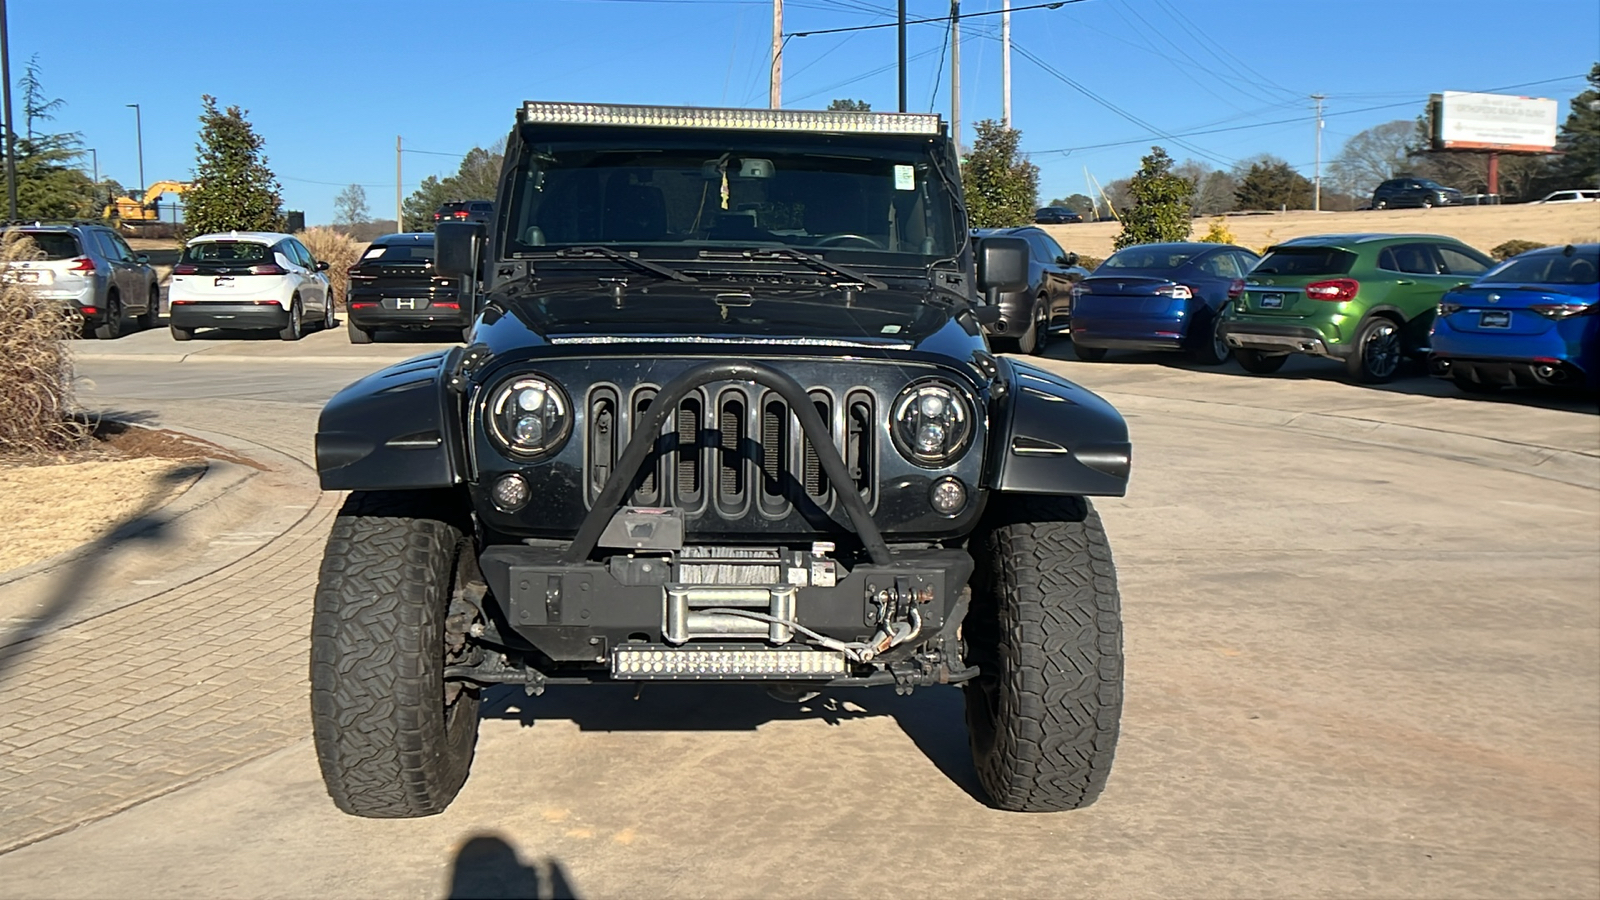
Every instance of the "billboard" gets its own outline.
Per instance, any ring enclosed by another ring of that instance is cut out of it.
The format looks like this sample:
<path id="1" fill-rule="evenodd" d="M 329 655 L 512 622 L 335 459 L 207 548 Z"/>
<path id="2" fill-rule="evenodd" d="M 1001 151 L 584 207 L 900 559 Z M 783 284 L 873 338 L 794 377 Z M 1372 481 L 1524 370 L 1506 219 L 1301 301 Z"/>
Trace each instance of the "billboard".
<path id="1" fill-rule="evenodd" d="M 1555 146 L 1559 105 L 1556 100 L 1493 94 L 1447 91 L 1432 95 L 1433 149 L 1471 149 L 1522 152 L 1549 152 Z"/>

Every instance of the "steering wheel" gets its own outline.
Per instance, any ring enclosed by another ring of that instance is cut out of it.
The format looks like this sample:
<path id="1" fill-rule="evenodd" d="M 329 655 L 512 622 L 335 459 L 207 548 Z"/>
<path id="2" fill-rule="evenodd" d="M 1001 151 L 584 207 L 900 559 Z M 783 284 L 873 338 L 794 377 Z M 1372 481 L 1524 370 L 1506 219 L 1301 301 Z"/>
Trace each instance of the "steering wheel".
<path id="1" fill-rule="evenodd" d="M 874 249 L 885 250 L 885 246 L 876 240 L 865 236 L 849 233 L 841 233 L 827 236 L 818 241 L 816 246 L 831 246 L 836 243 L 847 241 L 857 241 L 865 244 Z"/>

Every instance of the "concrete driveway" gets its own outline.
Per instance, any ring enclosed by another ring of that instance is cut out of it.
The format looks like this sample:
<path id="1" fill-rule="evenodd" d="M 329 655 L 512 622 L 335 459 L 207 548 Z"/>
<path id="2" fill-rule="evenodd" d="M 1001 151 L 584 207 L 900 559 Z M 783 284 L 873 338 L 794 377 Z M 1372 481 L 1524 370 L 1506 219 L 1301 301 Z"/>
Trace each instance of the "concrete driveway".
<path id="1" fill-rule="evenodd" d="M 381 363 L 430 349 L 419 343 L 349 347 L 340 331 L 303 340 L 172 344 L 162 332 L 80 347 L 86 401 L 170 427 L 195 430 L 244 453 L 256 447 L 279 485 L 256 502 L 276 513 L 251 551 L 218 549 L 220 569 L 135 594 L 88 571 L 61 574 L 99 613 L 0 650 L 0 849 L 0 896 L 442 897 L 447 896 L 1228 896 L 1593 897 L 1600 893 L 1600 421 L 1591 402 L 1561 398 L 1466 399 L 1424 378 L 1377 390 L 1346 385 L 1309 362 L 1267 379 L 1140 358 L 1111 363 L 1041 362 L 1112 398 L 1128 415 L 1136 447 L 1132 493 L 1099 503 L 1119 566 L 1126 620 L 1127 700 L 1116 768 L 1100 802 L 1075 814 L 1019 815 L 986 808 L 975 784 L 956 690 L 842 693 L 795 707 L 738 687 L 553 688 L 540 699 L 493 691 L 470 781 L 448 812 L 427 820 L 367 821 L 342 816 L 324 795 L 307 733 L 306 636 L 317 559 L 337 498 L 316 496 L 308 459 L 317 408 L 333 391 Z M 163 553 L 159 539 L 117 553 Z"/>

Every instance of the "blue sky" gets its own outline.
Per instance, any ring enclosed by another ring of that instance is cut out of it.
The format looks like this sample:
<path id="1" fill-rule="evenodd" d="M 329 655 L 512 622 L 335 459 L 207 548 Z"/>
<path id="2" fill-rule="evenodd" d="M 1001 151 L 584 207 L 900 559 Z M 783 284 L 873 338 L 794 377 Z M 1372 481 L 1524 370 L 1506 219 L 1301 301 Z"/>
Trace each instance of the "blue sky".
<path id="1" fill-rule="evenodd" d="M 106 174 L 130 186 L 138 182 L 133 102 L 142 105 L 146 181 L 191 176 L 201 93 L 248 109 L 284 188 L 285 207 L 305 210 L 311 223 L 331 221 L 334 195 L 349 182 L 364 184 L 375 216 L 393 215 L 396 135 L 417 151 L 404 156 L 405 191 L 429 174 L 448 174 L 471 146 L 502 141 L 520 100 L 540 99 L 710 105 L 766 105 L 771 0 L 339 0 L 222 4 L 168 0 L 11 0 L 12 81 L 37 53 L 47 94 L 65 100 L 53 128 L 80 132 Z M 1310 175 L 1314 154 L 1313 93 L 1326 94 L 1325 164 L 1349 136 L 1384 120 L 1415 117 L 1431 91 L 1498 89 L 1567 101 L 1600 55 L 1600 4 L 1585 0 L 1214 0 L 1084 0 L 1056 9 L 1013 13 L 1013 117 L 1026 149 L 1042 168 L 1041 199 L 1086 191 L 1084 168 L 1102 182 L 1129 175 L 1152 143 L 1220 167 L 1264 151 L 1282 156 Z M 836 97 L 864 99 L 883 111 L 896 107 L 895 29 L 790 38 L 785 48 L 784 106 L 819 109 Z M 973 120 L 1001 116 L 998 15 L 963 22 L 961 110 L 968 140 Z M 949 67 L 942 24 L 910 28 L 909 107 L 950 114 Z M 892 22 L 894 0 L 786 0 L 786 32 Z M 949 0 L 908 0 L 911 18 L 947 15 Z M 999 8 L 1001 0 L 963 0 L 963 14 Z M 1075 87 L 1031 62 L 1023 51 L 1049 64 Z"/>

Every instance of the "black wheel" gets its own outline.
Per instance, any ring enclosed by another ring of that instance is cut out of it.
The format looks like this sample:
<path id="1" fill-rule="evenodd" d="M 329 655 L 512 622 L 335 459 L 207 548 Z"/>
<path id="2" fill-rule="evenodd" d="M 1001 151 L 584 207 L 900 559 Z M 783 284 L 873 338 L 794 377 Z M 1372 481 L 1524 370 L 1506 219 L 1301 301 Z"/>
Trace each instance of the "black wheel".
<path id="1" fill-rule="evenodd" d="M 346 320 L 349 339 L 352 344 L 369 344 L 373 342 L 373 332 L 365 329 L 359 328 L 347 315 Z"/>
<path id="2" fill-rule="evenodd" d="M 981 784 L 997 807 L 1014 811 L 1056 811 L 1091 805 L 1103 789 L 1111 769 L 1119 732 L 1123 690 L 1122 626 L 1114 560 L 1096 512 L 1080 497 L 1025 496 L 1012 499 L 973 536 L 971 546 L 978 565 L 972 583 L 972 608 L 962 626 L 968 662 L 979 666 L 981 674 L 963 687 L 971 748 Z"/>
<path id="3" fill-rule="evenodd" d="M 1289 354 L 1268 354 L 1258 350 L 1241 348 L 1235 351 L 1234 357 L 1246 371 L 1255 374 L 1271 374 L 1280 370 L 1287 360 Z"/>
<path id="4" fill-rule="evenodd" d="M 1108 352 L 1106 348 L 1090 347 L 1083 346 L 1073 342 L 1074 351 L 1078 359 L 1085 361 L 1100 361 L 1106 358 Z"/>
<path id="5" fill-rule="evenodd" d="M 1501 384 L 1476 381 L 1458 374 L 1451 377 L 1452 381 L 1458 389 L 1470 394 L 1483 395 L 1497 393 L 1502 388 Z"/>
<path id="6" fill-rule="evenodd" d="M 336 327 L 337 322 L 335 312 L 335 303 L 332 289 L 330 288 L 325 295 L 324 306 L 325 306 L 324 315 L 320 327 L 321 330 L 330 330 Z"/>
<path id="7" fill-rule="evenodd" d="M 152 285 L 150 289 L 145 311 L 138 318 L 138 324 L 141 329 L 152 329 L 157 327 L 159 323 L 160 307 L 160 291 L 158 286 Z"/>
<path id="8" fill-rule="evenodd" d="M 173 340 L 182 342 L 192 340 L 196 329 L 190 328 L 183 328 L 169 323 L 169 329 Z"/>
<path id="9" fill-rule="evenodd" d="M 429 494 L 356 492 L 348 498 L 335 521 L 325 551 L 314 605 L 311 665 L 311 707 L 314 741 L 325 785 L 336 806 L 349 814 L 375 818 L 406 818 L 436 814 L 448 807 L 467 777 L 478 735 L 479 691 L 442 677 L 449 646 L 465 647 L 465 634 L 447 634 L 447 617 L 458 626 L 451 606 L 458 570 L 471 563 L 472 546 L 447 512 L 450 500 Z"/>
<path id="10" fill-rule="evenodd" d="M 1049 330 L 1050 318 L 1048 298 L 1042 295 L 1037 300 L 1031 316 L 1032 322 L 1029 329 L 1020 336 L 1017 341 L 1019 352 L 1031 355 L 1043 355 L 1049 342 Z"/>
<path id="11" fill-rule="evenodd" d="M 1232 352 L 1221 332 L 1223 320 L 1220 311 L 1212 314 L 1211 318 L 1204 328 L 1202 334 L 1197 335 L 1191 353 L 1195 361 L 1205 365 L 1219 365 L 1227 361 Z"/>
<path id="12" fill-rule="evenodd" d="M 297 295 L 292 300 L 289 312 L 289 321 L 279 332 L 280 339 L 286 341 L 298 341 L 304 334 L 303 313 L 303 307 L 300 299 Z"/>
<path id="13" fill-rule="evenodd" d="M 1399 325 L 1387 318 L 1375 317 L 1369 319 L 1360 326 L 1356 334 L 1355 351 L 1347 361 L 1347 369 L 1352 379 L 1360 383 L 1369 384 L 1385 383 L 1391 380 L 1400 366 L 1402 355 L 1402 343 Z"/>
<path id="14" fill-rule="evenodd" d="M 1425 209 L 1434 207 L 1436 203 L 1435 199 L 1431 196 L 1424 195 L 1421 199 L 1420 206 Z"/>
<path id="15" fill-rule="evenodd" d="M 101 340 L 113 340 L 119 338 L 122 334 L 123 318 L 124 312 L 120 296 L 114 292 L 109 292 L 107 298 L 103 321 L 94 327 L 94 336 Z"/>

